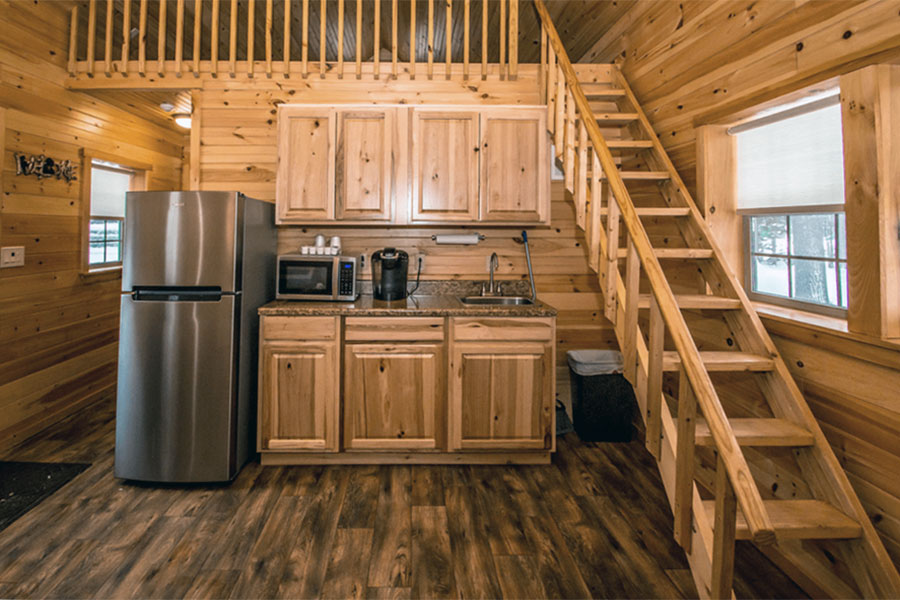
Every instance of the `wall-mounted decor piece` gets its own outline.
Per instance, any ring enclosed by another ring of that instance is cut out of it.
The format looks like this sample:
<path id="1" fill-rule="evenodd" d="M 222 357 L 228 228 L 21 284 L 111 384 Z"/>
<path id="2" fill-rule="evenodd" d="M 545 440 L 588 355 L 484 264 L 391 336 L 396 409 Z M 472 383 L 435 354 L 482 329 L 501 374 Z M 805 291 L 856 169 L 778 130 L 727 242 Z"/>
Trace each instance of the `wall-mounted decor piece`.
<path id="1" fill-rule="evenodd" d="M 57 179 L 64 179 L 68 182 L 77 180 L 76 170 L 78 166 L 70 160 L 57 161 L 42 154 L 37 156 L 33 155 L 29 156 L 22 154 L 15 153 L 16 175 L 34 175 L 41 179 L 48 177 L 54 177 Z"/>

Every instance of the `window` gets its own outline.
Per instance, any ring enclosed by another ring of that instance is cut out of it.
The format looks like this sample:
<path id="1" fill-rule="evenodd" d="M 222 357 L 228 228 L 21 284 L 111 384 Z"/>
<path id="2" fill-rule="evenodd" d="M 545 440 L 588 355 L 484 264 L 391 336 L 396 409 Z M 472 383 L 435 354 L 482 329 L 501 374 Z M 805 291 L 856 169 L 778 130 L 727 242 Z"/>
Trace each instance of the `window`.
<path id="1" fill-rule="evenodd" d="M 736 137 L 737 179 L 737 212 L 744 217 L 745 288 L 756 299 L 839 316 L 845 316 L 848 299 L 845 220 L 843 212 L 844 193 L 843 148 L 839 99 L 836 91 L 802 103 L 780 107 L 751 121 L 731 128 L 728 132 Z"/>
<path id="2" fill-rule="evenodd" d="M 755 215 L 746 217 L 749 243 L 749 269 L 751 284 L 748 288 L 753 292 L 828 307 L 847 309 L 848 293 L 845 235 L 845 221 L 843 212 L 815 213 Z"/>
<path id="3" fill-rule="evenodd" d="M 89 233 L 88 240 L 88 266 L 92 268 L 118 266 L 122 261 L 123 240 L 126 193 L 132 189 L 136 173 L 132 170 L 105 161 L 93 160 L 91 164 Z"/>

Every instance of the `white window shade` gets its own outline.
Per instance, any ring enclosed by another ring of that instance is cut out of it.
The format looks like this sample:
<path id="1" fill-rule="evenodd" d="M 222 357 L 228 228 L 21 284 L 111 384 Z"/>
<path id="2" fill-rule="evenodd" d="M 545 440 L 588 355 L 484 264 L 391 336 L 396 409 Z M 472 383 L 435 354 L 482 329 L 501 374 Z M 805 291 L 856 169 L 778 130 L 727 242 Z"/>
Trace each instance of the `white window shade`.
<path id="1" fill-rule="evenodd" d="M 841 121 L 841 108 L 838 103 L 781 120 L 764 119 L 768 123 L 755 127 L 742 127 L 740 132 L 736 133 L 737 151 L 738 209 L 747 210 L 828 205 L 842 205 L 844 201 L 843 156 Z"/>
<path id="2" fill-rule="evenodd" d="M 131 174 L 127 172 L 94 167 L 91 173 L 91 215 L 97 217 L 125 217 L 125 202 L 126 194 L 130 188 Z"/>

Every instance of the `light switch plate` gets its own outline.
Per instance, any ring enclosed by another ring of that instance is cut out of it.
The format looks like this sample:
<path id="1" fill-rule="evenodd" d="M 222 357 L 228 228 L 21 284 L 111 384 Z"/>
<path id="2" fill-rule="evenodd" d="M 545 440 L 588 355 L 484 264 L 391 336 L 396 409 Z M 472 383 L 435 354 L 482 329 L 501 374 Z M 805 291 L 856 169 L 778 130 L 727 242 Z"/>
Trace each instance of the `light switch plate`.
<path id="1" fill-rule="evenodd" d="M 0 248 L 0 268 L 22 267 L 25 263 L 25 250 L 24 246 L 13 246 Z"/>

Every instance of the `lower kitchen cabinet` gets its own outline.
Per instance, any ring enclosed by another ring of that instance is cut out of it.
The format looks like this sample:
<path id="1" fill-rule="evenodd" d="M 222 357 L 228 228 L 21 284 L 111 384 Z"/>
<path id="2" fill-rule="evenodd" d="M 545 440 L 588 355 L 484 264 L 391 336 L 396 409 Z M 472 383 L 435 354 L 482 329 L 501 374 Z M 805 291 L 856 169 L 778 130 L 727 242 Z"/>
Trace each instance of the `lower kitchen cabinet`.
<path id="1" fill-rule="evenodd" d="M 438 449 L 442 444 L 441 426 L 445 423 L 442 413 L 445 405 L 444 354 L 442 344 L 346 344 L 344 354 L 344 387 L 343 400 L 344 432 L 344 448 L 354 450 Z"/>
<path id="2" fill-rule="evenodd" d="M 451 366 L 449 450 L 522 450 L 551 449 L 553 440 L 553 353 L 551 344 L 538 342 L 457 342 L 453 347 Z"/>
<path id="3" fill-rule="evenodd" d="M 260 378 L 258 440 L 258 450 L 263 451 L 318 452 L 337 452 L 339 448 L 338 424 L 339 420 L 339 389 L 340 373 L 337 352 L 336 319 L 315 317 L 308 318 L 268 317 L 262 320 L 262 339 L 260 353 Z M 306 338 L 325 337 L 325 339 L 302 339 Z"/>
<path id="4" fill-rule="evenodd" d="M 368 317 L 264 316 L 261 323 L 259 418 L 259 445 L 263 464 L 409 463 L 546 463 L 555 447 L 553 402 L 555 395 L 554 345 L 555 321 L 552 317 Z"/>

